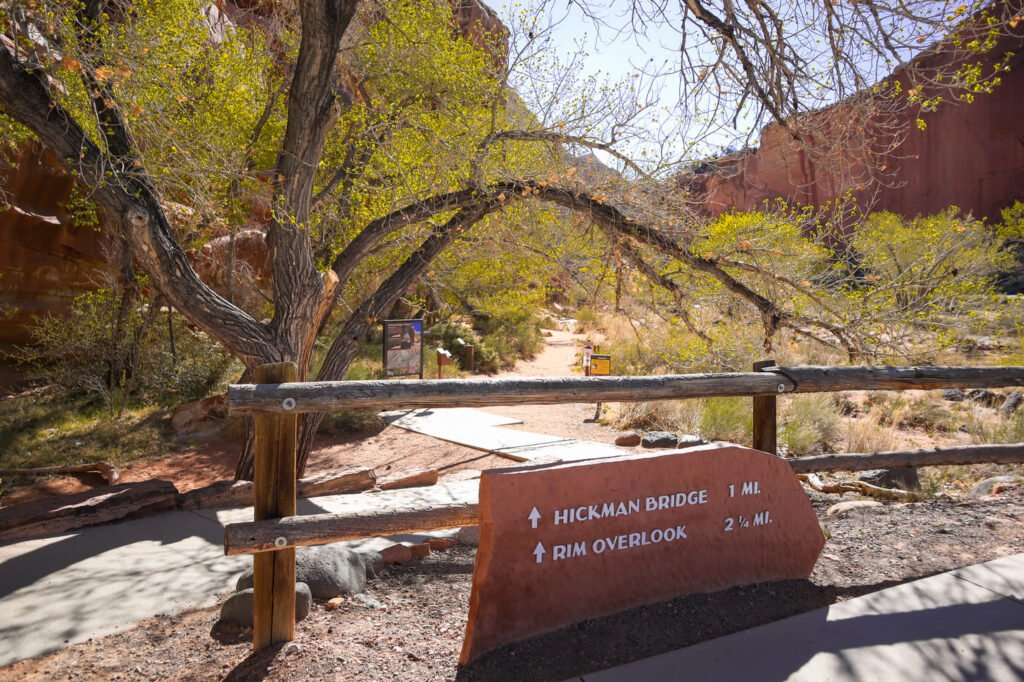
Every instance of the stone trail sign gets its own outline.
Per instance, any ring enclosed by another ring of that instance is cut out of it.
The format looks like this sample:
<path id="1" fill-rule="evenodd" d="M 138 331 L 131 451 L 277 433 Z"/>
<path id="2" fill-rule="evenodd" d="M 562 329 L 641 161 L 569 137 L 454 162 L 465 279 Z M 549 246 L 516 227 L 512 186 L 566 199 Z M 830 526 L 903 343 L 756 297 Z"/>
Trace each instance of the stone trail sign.
<path id="1" fill-rule="evenodd" d="M 480 487 L 480 542 L 475 565 L 467 631 L 460 661 L 464 666 L 492 648 L 576 623 L 645 604 L 688 594 L 711 592 L 742 584 L 808 577 L 826 541 L 809 501 L 788 464 L 778 457 L 740 446 L 719 444 L 685 450 L 483 472 Z"/>

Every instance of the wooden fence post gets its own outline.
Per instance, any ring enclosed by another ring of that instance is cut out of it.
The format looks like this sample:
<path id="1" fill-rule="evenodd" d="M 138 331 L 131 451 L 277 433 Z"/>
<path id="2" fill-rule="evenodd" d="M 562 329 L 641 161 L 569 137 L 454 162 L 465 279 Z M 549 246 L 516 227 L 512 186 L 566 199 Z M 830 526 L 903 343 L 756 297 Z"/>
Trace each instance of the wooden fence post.
<path id="1" fill-rule="evenodd" d="M 777 399 L 776 396 L 753 396 L 753 448 L 772 454 L 777 454 L 777 430 L 776 415 Z M 764 368 L 776 366 L 775 361 L 768 360 L 753 363 L 753 372 L 761 372 Z"/>
<path id="2" fill-rule="evenodd" d="M 255 415 L 254 470 L 254 517 L 256 521 L 296 515 L 296 450 L 298 417 L 296 413 L 273 414 L 269 413 Z M 273 644 L 293 640 L 295 627 L 295 548 L 254 554 L 253 647 L 257 652 Z M 288 362 L 264 365 L 256 368 L 253 376 L 256 384 L 273 384 L 297 381 L 297 365 Z"/>

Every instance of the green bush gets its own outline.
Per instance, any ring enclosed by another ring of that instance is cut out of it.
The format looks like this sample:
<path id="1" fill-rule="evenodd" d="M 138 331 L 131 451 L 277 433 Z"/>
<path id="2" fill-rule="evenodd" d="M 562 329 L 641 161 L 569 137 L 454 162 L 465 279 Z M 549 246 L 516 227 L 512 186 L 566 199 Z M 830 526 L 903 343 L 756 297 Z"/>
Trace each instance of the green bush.
<path id="1" fill-rule="evenodd" d="M 700 421 L 700 435 L 706 440 L 721 440 L 744 444 L 749 444 L 752 439 L 752 404 L 750 398 L 734 398 L 720 397 L 707 399 L 701 402 L 703 408 Z"/>
<path id="2" fill-rule="evenodd" d="M 137 302 L 124 305 L 121 295 L 111 290 L 98 290 L 75 298 L 67 315 L 63 317 L 49 315 L 38 318 L 30 330 L 34 345 L 17 350 L 16 359 L 29 366 L 32 378 L 56 386 L 67 395 L 88 394 L 103 400 L 111 414 L 120 415 L 128 405 L 155 404 L 169 406 L 203 397 L 212 391 L 236 364 L 206 333 L 193 330 L 184 318 Z"/>
<path id="3" fill-rule="evenodd" d="M 787 412 L 786 421 L 781 431 L 781 441 L 791 455 L 802 455 L 827 451 L 836 443 L 841 434 L 841 419 L 831 398 L 826 395 L 794 396 Z"/>
<path id="4" fill-rule="evenodd" d="M 464 368 L 466 363 L 465 346 L 458 343 L 457 339 L 462 339 L 466 344 L 474 346 L 474 365 L 475 371 L 484 372 L 496 372 L 500 366 L 500 359 L 496 350 L 482 340 L 470 327 L 451 321 L 447 321 L 435 325 L 429 329 L 430 338 L 433 346 L 439 345 L 452 354 L 457 360 L 460 367 Z"/>

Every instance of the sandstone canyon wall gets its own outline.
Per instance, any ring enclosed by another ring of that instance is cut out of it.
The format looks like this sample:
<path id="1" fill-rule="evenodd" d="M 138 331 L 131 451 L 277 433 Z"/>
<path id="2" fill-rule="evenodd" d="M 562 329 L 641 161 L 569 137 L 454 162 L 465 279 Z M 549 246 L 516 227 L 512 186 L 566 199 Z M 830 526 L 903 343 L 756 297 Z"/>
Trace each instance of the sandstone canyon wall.
<path id="1" fill-rule="evenodd" d="M 891 211 L 910 217 L 938 212 L 953 204 L 977 217 L 997 222 L 1001 210 L 1024 196 L 1024 23 L 984 59 L 990 64 L 1008 51 L 1015 54 L 1000 86 L 991 94 L 978 95 L 973 103 L 942 104 L 935 112 L 925 114 L 926 130 L 918 130 L 913 116 L 903 114 L 877 128 L 890 131 L 899 126 L 908 132 L 894 152 L 870 159 L 873 150 L 887 149 L 895 140 L 883 133 L 868 141 L 845 129 L 851 117 L 841 104 L 810 116 L 842 143 L 826 146 L 822 152 L 810 153 L 776 123 L 763 129 L 758 150 L 721 158 L 680 179 L 680 184 L 692 192 L 696 203 L 713 215 L 731 210 L 750 211 L 778 199 L 801 205 L 821 205 L 851 193 L 863 207 Z M 931 52 L 918 59 L 940 62 L 943 54 Z"/>

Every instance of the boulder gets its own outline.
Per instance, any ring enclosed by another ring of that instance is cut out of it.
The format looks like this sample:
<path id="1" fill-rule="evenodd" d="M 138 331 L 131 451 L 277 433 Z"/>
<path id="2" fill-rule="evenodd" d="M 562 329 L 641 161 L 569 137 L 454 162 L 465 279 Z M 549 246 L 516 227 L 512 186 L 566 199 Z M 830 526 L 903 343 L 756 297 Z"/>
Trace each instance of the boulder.
<path id="1" fill-rule="evenodd" d="M 970 389 L 966 394 L 967 399 L 982 405 L 989 407 L 994 407 L 1000 403 L 1002 399 L 999 395 L 987 389 L 979 389 Z"/>
<path id="2" fill-rule="evenodd" d="M 250 628 L 253 624 L 253 609 L 254 591 L 251 587 L 237 592 L 227 599 L 221 607 L 220 621 Z M 295 618 L 297 622 L 305 618 L 310 612 L 312 601 L 312 595 L 310 587 L 299 581 L 296 586 Z"/>
<path id="3" fill-rule="evenodd" d="M 645 432 L 641 440 L 642 447 L 647 448 L 673 448 L 677 446 L 678 440 L 676 434 L 670 432 L 658 431 Z"/>
<path id="4" fill-rule="evenodd" d="M 681 448 L 696 447 L 707 443 L 704 439 L 699 436 L 688 434 L 679 435 L 676 447 Z"/>
<path id="5" fill-rule="evenodd" d="M 954 388 L 955 389 L 946 389 L 941 392 L 944 399 L 953 402 L 961 402 L 967 399 L 967 395 L 963 390 Z"/>
<path id="6" fill-rule="evenodd" d="M 904 490 L 920 490 L 921 487 L 917 467 L 899 467 L 901 468 L 870 470 L 862 473 L 857 477 L 860 481 L 884 488 L 896 488 Z"/>
<path id="7" fill-rule="evenodd" d="M 171 428 L 176 434 L 193 436 L 212 435 L 218 432 L 224 424 L 228 413 L 228 403 L 226 395 L 219 394 L 196 401 L 180 405 L 172 411 L 171 420 Z"/>
<path id="8" fill-rule="evenodd" d="M 622 433 L 615 438 L 614 443 L 615 445 L 623 447 L 634 447 L 641 444 L 642 437 L 639 433 L 632 431 L 628 431 Z"/>
<path id="9" fill-rule="evenodd" d="M 1009 475 L 998 476 L 985 479 L 976 484 L 967 497 L 973 499 L 994 494 L 997 492 L 997 487 L 1011 485 L 1018 483 L 1024 480 L 1020 477 Z"/>
<path id="10" fill-rule="evenodd" d="M 364 591 L 368 570 L 367 563 L 368 557 L 348 548 L 329 545 L 309 547 L 298 547 L 296 554 L 296 581 L 306 584 L 314 597 L 327 600 L 342 594 L 354 594 Z M 236 589 L 241 590 L 252 587 L 253 575 L 251 567 L 238 580 Z"/>
<path id="11" fill-rule="evenodd" d="M 1008 394 L 999 409 L 1000 413 L 1004 416 L 1010 416 L 1015 413 L 1024 399 L 1024 393 L 1019 391 L 1015 391 Z"/>

